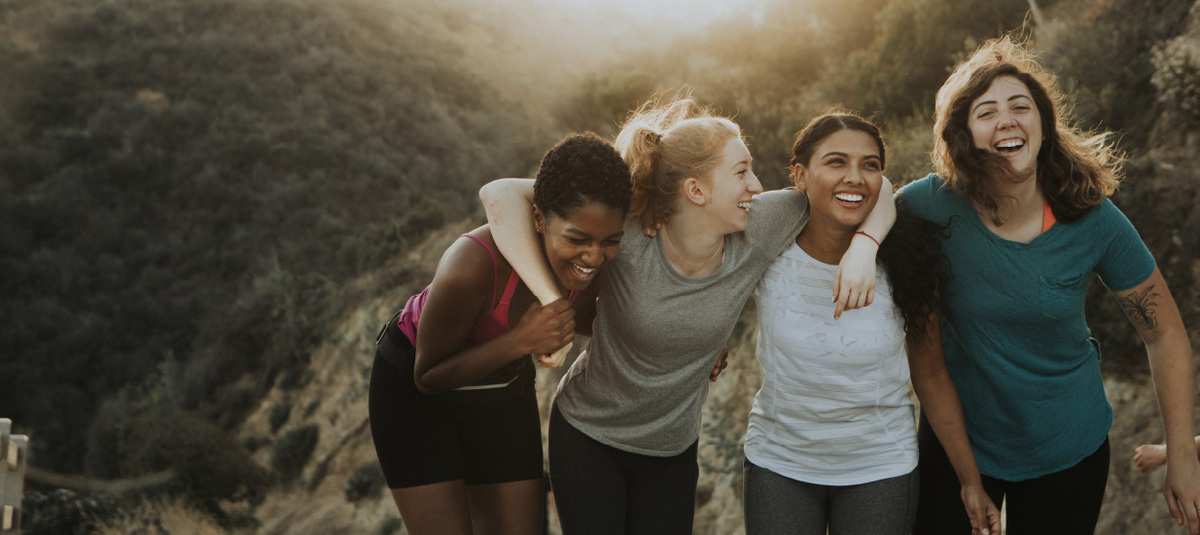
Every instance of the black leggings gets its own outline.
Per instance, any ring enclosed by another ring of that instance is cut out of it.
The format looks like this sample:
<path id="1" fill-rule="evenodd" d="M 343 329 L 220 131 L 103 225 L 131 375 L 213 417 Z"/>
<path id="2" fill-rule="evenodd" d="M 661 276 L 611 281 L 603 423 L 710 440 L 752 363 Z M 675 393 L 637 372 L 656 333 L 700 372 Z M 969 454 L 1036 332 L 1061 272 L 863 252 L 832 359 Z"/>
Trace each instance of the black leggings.
<path id="1" fill-rule="evenodd" d="M 696 443 L 680 454 L 670 457 L 656 457 L 626 452 L 594 440 L 568 423 L 555 405 L 551 411 L 549 430 L 549 448 L 551 484 L 564 535 L 594 534 L 603 535 L 624 533 L 628 535 L 651 534 L 658 535 L 691 534 L 698 472 Z"/>
<path id="2" fill-rule="evenodd" d="M 1106 487 L 1110 456 L 1110 445 L 1107 439 L 1095 452 L 1070 468 L 1033 479 L 1013 482 L 982 476 L 984 489 L 997 507 L 1007 498 L 1006 529 L 1009 535 L 1045 534 L 1049 535 L 1094 534 Z M 920 452 L 919 471 L 921 483 L 914 534 L 970 534 L 970 524 L 960 497 L 960 485 L 946 454 L 922 414 L 918 435 Z"/>

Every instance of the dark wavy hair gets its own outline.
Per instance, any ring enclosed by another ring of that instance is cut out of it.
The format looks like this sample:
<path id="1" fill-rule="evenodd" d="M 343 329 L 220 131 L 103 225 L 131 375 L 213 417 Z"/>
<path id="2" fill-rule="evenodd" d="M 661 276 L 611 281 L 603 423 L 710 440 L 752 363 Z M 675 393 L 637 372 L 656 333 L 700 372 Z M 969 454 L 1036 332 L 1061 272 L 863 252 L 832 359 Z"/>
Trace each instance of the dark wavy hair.
<path id="1" fill-rule="evenodd" d="M 903 194 L 897 198 L 897 220 L 881 245 L 877 257 L 888 276 L 893 300 L 900 309 L 905 321 L 905 333 L 922 337 L 928 328 L 931 313 L 947 314 L 940 297 L 939 289 L 944 288 L 950 277 L 949 265 L 942 253 L 942 236 L 948 232 L 947 227 L 926 219 L 921 218 L 902 208 L 904 201 Z"/>
<path id="2" fill-rule="evenodd" d="M 1003 223 L 998 214 L 998 204 L 1002 197 L 999 181 L 1015 179 L 1011 167 L 1004 158 L 976 147 L 968 125 L 970 107 L 999 77 L 1010 76 L 1022 82 L 1030 92 L 1040 116 L 1043 141 L 1038 153 L 1036 178 L 1056 218 L 1065 223 L 1073 222 L 1117 190 L 1121 179 L 1118 168 L 1122 158 L 1107 143 L 1107 134 L 1091 134 L 1074 127 L 1059 111 L 1064 109 L 1065 98 L 1056 87 L 1054 76 L 1039 65 L 1023 45 L 1006 36 L 986 43 L 969 59 L 959 66 L 939 90 L 936 97 L 933 160 L 938 172 L 946 181 L 948 187 L 966 197 L 971 203 L 987 212 L 995 224 Z"/>
<path id="3" fill-rule="evenodd" d="M 795 137 L 792 149 L 792 156 L 790 162 L 792 171 L 797 164 L 807 167 L 813 153 L 821 142 L 836 132 L 849 129 L 863 132 L 870 135 L 878 145 L 881 169 L 886 166 L 886 145 L 877 126 L 870 121 L 859 116 L 850 111 L 839 108 L 833 108 L 819 115 L 808 123 Z M 794 181 L 798 178 L 791 173 Z"/>
<path id="4" fill-rule="evenodd" d="M 548 217 L 567 218 L 578 208 L 589 202 L 598 202 L 606 206 L 621 210 L 622 214 L 628 213 L 631 195 L 630 169 L 611 143 L 589 132 L 568 135 L 545 153 L 536 176 L 533 203 Z"/>
<path id="5" fill-rule="evenodd" d="M 881 246 L 877 258 L 888 276 L 893 300 L 902 313 L 906 334 L 923 335 L 928 325 L 930 313 L 943 311 L 938 290 L 948 272 L 945 268 L 938 234 L 944 231 L 944 227 L 899 209 L 896 222 Z M 796 181 L 795 165 L 807 166 L 819 144 L 836 132 L 849 129 L 863 132 L 871 136 L 878 145 L 881 168 L 885 165 L 886 145 L 878 127 L 870 121 L 844 109 L 833 109 L 818 116 L 796 135 L 792 149 L 791 176 Z M 903 196 L 897 199 L 898 204 L 902 203 Z"/>

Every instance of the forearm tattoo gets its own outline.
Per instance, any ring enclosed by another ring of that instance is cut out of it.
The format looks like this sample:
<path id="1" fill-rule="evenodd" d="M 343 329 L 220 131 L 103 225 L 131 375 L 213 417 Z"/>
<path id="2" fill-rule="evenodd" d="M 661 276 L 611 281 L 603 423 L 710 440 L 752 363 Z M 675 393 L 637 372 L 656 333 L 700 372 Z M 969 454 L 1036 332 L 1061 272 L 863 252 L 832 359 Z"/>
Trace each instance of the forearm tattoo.
<path id="1" fill-rule="evenodd" d="M 1146 331 L 1152 330 L 1157 327 L 1156 308 L 1157 304 L 1153 299 L 1160 295 L 1153 292 L 1154 284 L 1141 291 L 1133 291 L 1129 295 L 1120 298 L 1119 302 L 1132 322 L 1141 330 Z"/>

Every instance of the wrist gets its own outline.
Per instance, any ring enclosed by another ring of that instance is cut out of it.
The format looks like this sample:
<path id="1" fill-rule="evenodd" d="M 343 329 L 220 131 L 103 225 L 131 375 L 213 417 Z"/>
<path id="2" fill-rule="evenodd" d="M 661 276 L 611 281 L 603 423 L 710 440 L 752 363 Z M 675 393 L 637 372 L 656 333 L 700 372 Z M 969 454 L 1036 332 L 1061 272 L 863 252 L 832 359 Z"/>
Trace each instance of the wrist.
<path id="1" fill-rule="evenodd" d="M 977 471 L 973 474 L 960 476 L 958 479 L 961 487 L 966 488 L 976 486 L 982 486 L 982 478 Z"/>
<path id="2" fill-rule="evenodd" d="M 858 230 L 853 234 L 855 239 L 859 238 L 860 236 L 864 238 L 875 245 L 876 248 L 880 247 L 880 243 L 875 237 L 868 233 L 862 230 Z"/>
<path id="3" fill-rule="evenodd" d="M 525 335 L 520 322 L 512 328 L 492 341 L 500 343 L 502 347 L 506 348 L 504 351 L 505 355 L 504 362 L 513 361 L 536 352 L 536 347 L 528 336 Z"/>
<path id="4" fill-rule="evenodd" d="M 531 291 L 538 300 L 539 304 L 542 306 L 547 306 L 555 302 L 565 298 L 560 292 L 556 286 L 550 287 L 541 287 L 535 290 L 531 288 Z"/>
<path id="5" fill-rule="evenodd" d="M 1172 448 L 1168 445 L 1166 449 L 1165 458 L 1168 465 L 1174 464 L 1179 465 L 1189 462 L 1197 458 L 1196 452 L 1195 448 Z"/>

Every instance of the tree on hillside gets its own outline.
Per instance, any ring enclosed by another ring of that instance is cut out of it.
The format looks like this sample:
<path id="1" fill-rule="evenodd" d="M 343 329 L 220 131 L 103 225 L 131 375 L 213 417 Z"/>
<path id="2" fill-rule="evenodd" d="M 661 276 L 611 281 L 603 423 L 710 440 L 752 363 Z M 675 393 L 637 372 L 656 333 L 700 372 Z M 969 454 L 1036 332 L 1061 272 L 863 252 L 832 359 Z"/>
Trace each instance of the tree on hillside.
<path id="1" fill-rule="evenodd" d="M 86 430 L 98 406 L 122 385 L 138 383 L 172 354 L 189 368 L 179 407 L 225 426 L 235 425 L 250 395 L 235 380 L 244 373 L 262 373 L 260 392 L 283 369 L 303 365 L 325 316 L 352 304 L 329 289 L 378 265 L 425 234 L 439 219 L 430 209 L 458 213 L 474 206 L 477 187 L 491 177 L 524 173 L 538 158 L 545 135 L 524 131 L 522 110 L 464 67 L 443 10 L 416 2 L 281 0 L 1 0 L 0 9 L 0 217 L 0 347 L 8 348 L 0 365 L 0 405 L 8 416 L 35 428 L 37 463 L 62 472 L 81 472 Z M 411 206 L 425 206 L 422 217 L 405 217 Z"/>

